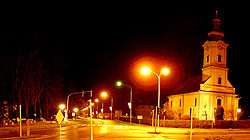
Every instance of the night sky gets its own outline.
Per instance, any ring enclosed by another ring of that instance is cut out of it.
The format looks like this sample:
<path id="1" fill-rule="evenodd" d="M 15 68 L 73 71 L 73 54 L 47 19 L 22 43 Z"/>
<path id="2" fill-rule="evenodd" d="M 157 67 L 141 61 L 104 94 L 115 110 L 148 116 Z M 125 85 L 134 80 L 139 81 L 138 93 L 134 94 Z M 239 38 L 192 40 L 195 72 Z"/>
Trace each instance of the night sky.
<path id="1" fill-rule="evenodd" d="M 124 9 L 108 10 L 101 10 L 97 12 L 92 11 L 69 15 L 64 16 L 59 14 L 54 20 L 52 16 L 41 23 L 37 22 L 35 27 L 41 31 L 35 32 L 1 32 L 1 58 L 8 56 L 10 57 L 16 54 L 30 49 L 30 47 L 17 45 L 17 41 L 35 42 L 33 46 L 37 47 L 46 52 L 48 58 L 52 60 L 57 59 L 61 60 L 64 66 L 62 70 L 64 81 L 64 93 L 62 93 L 62 98 L 57 102 L 65 102 L 63 98 L 71 92 L 93 89 L 94 97 L 98 97 L 101 90 L 106 90 L 114 99 L 114 108 L 128 110 L 127 103 L 129 100 L 129 88 L 124 88 L 118 89 L 114 86 L 115 80 L 122 80 L 124 83 L 133 87 L 134 100 L 134 105 L 143 104 L 149 104 L 156 105 L 157 101 L 157 83 L 155 75 L 147 79 L 140 75 L 136 75 L 136 70 L 139 66 L 141 61 L 146 61 L 150 63 L 154 63 L 154 71 L 159 72 L 161 66 L 166 66 L 170 68 L 170 75 L 162 78 L 161 101 L 162 103 L 166 101 L 166 95 L 169 95 L 174 86 L 188 77 L 201 74 L 203 54 L 203 49 L 201 46 L 208 38 L 207 33 L 211 30 L 212 20 L 215 16 L 215 11 L 219 9 L 219 16 L 225 36 L 223 40 L 230 45 L 228 48 L 228 58 L 227 65 L 229 68 L 229 80 L 236 89 L 236 93 L 241 97 L 240 102 L 243 107 L 249 107 L 248 99 L 250 100 L 247 89 L 247 83 L 249 80 L 247 49 L 249 37 L 249 19 L 245 9 L 237 8 L 224 8 L 182 9 L 155 8 L 151 9 L 142 9 L 132 10 Z M 105 104 L 109 104 L 106 100 Z"/>

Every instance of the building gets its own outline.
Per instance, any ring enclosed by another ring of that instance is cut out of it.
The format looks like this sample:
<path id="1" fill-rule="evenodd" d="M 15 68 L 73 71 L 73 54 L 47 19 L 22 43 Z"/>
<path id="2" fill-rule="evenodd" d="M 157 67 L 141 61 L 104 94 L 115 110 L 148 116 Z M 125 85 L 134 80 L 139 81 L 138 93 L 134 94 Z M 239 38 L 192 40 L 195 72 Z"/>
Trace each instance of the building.
<path id="1" fill-rule="evenodd" d="M 139 105 L 135 107 L 135 115 L 138 116 L 139 115 L 144 117 L 142 118 L 151 118 L 152 116 L 152 110 L 153 110 L 156 108 L 152 105 Z"/>
<path id="2" fill-rule="evenodd" d="M 202 46 L 204 50 L 203 58 L 203 62 L 202 75 L 191 77 L 186 80 L 175 88 L 172 95 L 168 96 L 169 106 L 178 116 L 191 115 L 191 112 L 193 112 L 193 116 L 201 120 L 223 119 L 228 120 L 237 120 L 237 113 L 239 97 L 235 93 L 235 89 L 228 80 L 227 56 L 227 47 L 230 45 L 226 43 L 221 39 L 224 37 L 224 33 L 220 29 L 220 20 L 217 16 L 218 13 L 216 12 L 216 18 L 212 22 L 212 31 L 208 33 L 209 39 Z"/>

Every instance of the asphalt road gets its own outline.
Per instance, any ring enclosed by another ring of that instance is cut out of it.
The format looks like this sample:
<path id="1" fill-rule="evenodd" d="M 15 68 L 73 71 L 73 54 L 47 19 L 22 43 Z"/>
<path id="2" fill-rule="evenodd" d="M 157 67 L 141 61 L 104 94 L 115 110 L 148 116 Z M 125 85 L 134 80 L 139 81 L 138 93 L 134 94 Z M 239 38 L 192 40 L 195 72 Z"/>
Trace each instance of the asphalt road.
<path id="1" fill-rule="evenodd" d="M 154 127 L 147 126 L 135 124 L 130 125 L 130 124 L 126 122 L 106 120 L 94 120 L 93 126 L 94 140 L 106 140 L 104 139 L 113 140 L 117 140 L 115 139 L 124 140 L 153 140 L 157 139 L 158 140 L 168 139 L 173 140 L 211 140 L 217 139 L 236 140 L 245 140 L 250 139 L 250 133 L 246 134 L 241 134 L 233 133 L 235 134 L 227 133 L 228 134 L 220 133 L 194 134 L 190 136 L 187 133 L 187 129 L 173 128 L 160 128 L 156 131 L 161 133 L 157 134 L 153 134 L 154 130 Z M 84 123 L 79 121 L 63 127 L 62 126 L 61 139 L 66 140 L 90 140 L 90 127 L 88 123 Z M 26 139 L 37 139 L 35 140 L 44 139 L 49 139 L 53 140 L 60 139 L 60 132 L 59 127 L 44 128 L 32 130 L 31 133 L 32 137 L 23 137 Z M 16 138 L 11 138 L 14 139 Z"/>

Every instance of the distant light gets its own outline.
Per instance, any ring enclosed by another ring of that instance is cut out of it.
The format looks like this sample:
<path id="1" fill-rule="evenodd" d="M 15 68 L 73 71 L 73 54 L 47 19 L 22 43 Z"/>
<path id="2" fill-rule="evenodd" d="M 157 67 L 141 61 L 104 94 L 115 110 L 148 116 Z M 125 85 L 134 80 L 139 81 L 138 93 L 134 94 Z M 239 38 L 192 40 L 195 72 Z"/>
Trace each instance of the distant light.
<path id="1" fill-rule="evenodd" d="M 101 94 L 101 95 L 103 98 L 107 97 L 107 92 L 103 91 Z"/>
<path id="2" fill-rule="evenodd" d="M 65 105 L 64 104 L 60 104 L 59 107 L 61 110 L 65 109 Z"/>
<path id="3" fill-rule="evenodd" d="M 90 108 L 86 107 L 85 108 L 80 111 L 83 111 L 88 110 Z"/>
<path id="4" fill-rule="evenodd" d="M 128 103 L 129 109 L 131 109 L 131 103 L 130 102 Z"/>
<path id="5" fill-rule="evenodd" d="M 169 73 L 169 69 L 167 68 L 163 68 L 161 72 L 162 73 L 165 75 L 168 75 Z"/>
<path id="6" fill-rule="evenodd" d="M 122 81 L 116 81 L 116 86 L 121 87 L 123 85 Z"/>
<path id="7" fill-rule="evenodd" d="M 240 113 L 241 111 L 241 109 L 237 109 L 237 112 Z"/>
<path id="8" fill-rule="evenodd" d="M 78 112 L 78 108 L 74 108 L 74 110 L 73 108 L 74 112 Z"/>
<path id="9" fill-rule="evenodd" d="M 141 73 L 144 75 L 149 75 L 150 71 L 151 71 L 149 67 L 145 66 L 143 68 L 142 66 Z"/>
<path id="10" fill-rule="evenodd" d="M 99 99 L 95 99 L 96 104 L 98 101 L 99 103 Z"/>

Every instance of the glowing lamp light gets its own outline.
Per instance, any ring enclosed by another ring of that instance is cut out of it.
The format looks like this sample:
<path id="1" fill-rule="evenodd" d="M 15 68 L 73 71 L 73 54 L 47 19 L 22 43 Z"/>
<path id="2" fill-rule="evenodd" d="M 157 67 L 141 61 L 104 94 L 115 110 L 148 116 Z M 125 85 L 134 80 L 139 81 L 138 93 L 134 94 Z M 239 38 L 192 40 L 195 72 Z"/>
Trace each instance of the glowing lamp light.
<path id="1" fill-rule="evenodd" d="M 117 81 L 116 84 L 116 86 L 121 87 L 123 85 L 122 81 Z"/>
<path id="2" fill-rule="evenodd" d="M 74 108 L 73 110 L 74 112 L 78 112 L 78 108 Z"/>
<path id="3" fill-rule="evenodd" d="M 163 68 L 161 71 L 162 74 L 167 75 L 169 74 L 169 69 L 167 68 Z"/>
<path id="4" fill-rule="evenodd" d="M 108 107 L 110 108 L 110 111 L 112 111 L 112 106 Z"/>
<path id="5" fill-rule="evenodd" d="M 145 66 L 143 68 L 142 66 L 141 73 L 144 75 L 149 75 L 150 71 L 151 71 L 149 67 Z"/>
<path id="6" fill-rule="evenodd" d="M 240 113 L 241 111 L 241 109 L 237 109 L 237 112 Z"/>
<path id="7" fill-rule="evenodd" d="M 64 104 L 60 104 L 62 105 L 59 105 L 59 107 L 61 110 L 65 109 L 65 105 Z"/>
<path id="8" fill-rule="evenodd" d="M 98 101 L 99 103 L 99 99 L 95 99 L 96 104 Z"/>
<path id="9" fill-rule="evenodd" d="M 103 98 L 107 97 L 107 92 L 103 91 L 101 94 L 101 95 Z"/>

